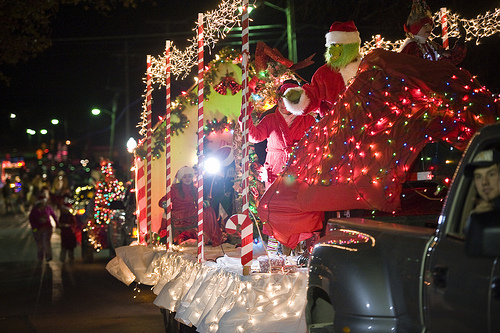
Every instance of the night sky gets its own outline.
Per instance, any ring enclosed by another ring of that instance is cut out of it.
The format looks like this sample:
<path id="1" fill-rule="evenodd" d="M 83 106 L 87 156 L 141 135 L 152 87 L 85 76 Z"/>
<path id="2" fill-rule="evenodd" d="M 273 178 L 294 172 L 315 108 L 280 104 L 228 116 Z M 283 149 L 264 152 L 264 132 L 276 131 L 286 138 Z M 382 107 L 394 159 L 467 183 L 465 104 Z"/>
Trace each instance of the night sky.
<path id="1" fill-rule="evenodd" d="M 90 110 L 95 107 L 111 110 L 113 99 L 117 95 L 117 118 L 115 146 L 119 149 L 125 148 L 125 143 L 129 136 L 139 137 L 136 125 L 139 119 L 145 85 L 142 81 L 146 68 L 146 56 L 162 54 L 166 38 L 170 39 L 179 48 L 184 49 L 188 39 L 194 36 L 193 30 L 198 13 L 216 9 L 219 1 L 176 1 L 157 1 L 162 4 L 141 3 L 137 9 L 118 9 L 106 15 L 99 14 L 92 10 L 86 11 L 77 6 L 62 7 L 53 22 L 52 30 L 53 46 L 34 59 L 3 69 L 11 79 L 10 88 L 0 83 L 0 109 L 1 153 L 17 154 L 25 150 L 33 151 L 39 143 L 35 137 L 29 143 L 25 128 L 52 128 L 54 136 L 59 139 L 68 137 L 83 151 L 85 147 L 108 144 L 110 117 L 103 114 L 98 117 L 91 116 Z M 303 59 L 314 53 L 315 64 L 298 73 L 309 81 L 315 69 L 323 64 L 324 36 L 333 21 L 355 20 L 363 42 L 378 33 L 388 39 L 395 40 L 404 38 L 403 26 L 412 1 L 370 1 L 366 0 L 350 1 L 313 0 L 309 1 L 296 1 L 296 16 L 298 59 Z M 472 73 L 494 93 L 500 93 L 497 56 L 500 49 L 499 35 L 484 39 L 479 47 L 473 42 L 469 42 L 467 58 L 461 65 Z M 252 26 L 268 24 L 283 24 L 283 29 L 256 31 L 259 35 L 250 36 L 253 43 L 261 39 L 287 56 L 286 37 L 282 39 L 285 28 L 285 14 L 265 6 L 252 11 Z M 427 1 L 434 12 L 444 6 L 466 18 L 473 18 L 500 5 L 497 1 L 457 1 Z M 192 86 L 194 74 L 186 79 L 172 82 L 173 100 L 178 93 Z M 206 51 L 207 63 L 222 46 L 238 42 L 238 38 L 229 38 L 227 42 L 221 43 L 210 54 Z M 54 127 L 49 123 L 51 118 L 60 118 L 61 124 Z M 274 4 L 285 6 L 285 0 L 270 0 Z M 162 109 L 159 98 L 153 109 Z M 14 112 L 18 117 L 13 121 L 7 117 Z M 127 106 L 129 111 L 128 126 L 126 114 Z M 126 80 L 128 62 L 128 86 Z"/>

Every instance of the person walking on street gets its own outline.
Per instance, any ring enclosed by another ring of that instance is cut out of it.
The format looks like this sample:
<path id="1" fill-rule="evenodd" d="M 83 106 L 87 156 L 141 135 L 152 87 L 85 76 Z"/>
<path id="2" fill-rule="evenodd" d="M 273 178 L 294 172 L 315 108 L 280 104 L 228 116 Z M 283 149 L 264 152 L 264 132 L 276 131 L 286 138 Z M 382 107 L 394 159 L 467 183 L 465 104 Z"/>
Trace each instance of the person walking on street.
<path id="1" fill-rule="evenodd" d="M 11 182 L 9 178 L 7 178 L 3 187 L 2 188 L 2 192 L 4 200 L 5 208 L 5 214 L 13 213 L 12 200 L 12 195 Z"/>
<path id="2" fill-rule="evenodd" d="M 58 225 L 58 219 L 52 208 L 47 203 L 48 199 L 45 195 L 41 194 L 31 211 L 29 216 L 29 220 L 33 233 L 37 248 L 37 258 L 40 262 L 45 258 L 46 262 L 52 260 L 51 237 L 53 228 L 50 219 L 51 216 Z"/>
<path id="3" fill-rule="evenodd" d="M 77 225 L 76 217 L 72 214 L 71 209 L 71 204 L 65 203 L 59 207 L 61 212 L 58 225 L 57 226 L 61 231 L 61 246 L 60 261 L 64 263 L 66 258 L 66 254 L 68 254 L 70 264 L 74 261 L 74 249 L 77 243 L 74 231 Z"/>

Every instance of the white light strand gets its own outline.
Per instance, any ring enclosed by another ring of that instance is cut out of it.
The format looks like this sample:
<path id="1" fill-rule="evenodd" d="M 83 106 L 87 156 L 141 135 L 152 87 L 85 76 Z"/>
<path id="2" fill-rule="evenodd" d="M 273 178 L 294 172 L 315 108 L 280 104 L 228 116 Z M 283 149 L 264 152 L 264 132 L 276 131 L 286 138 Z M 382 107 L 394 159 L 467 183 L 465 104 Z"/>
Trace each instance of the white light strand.
<path id="1" fill-rule="evenodd" d="M 287 325 L 296 326 L 305 306 L 305 291 L 307 283 L 307 271 L 284 274 L 278 273 L 256 273 L 249 276 L 244 276 L 230 269 L 227 262 L 221 262 L 214 265 L 199 264 L 196 260 L 195 254 L 191 252 L 186 256 L 180 253 L 169 252 L 155 258 L 146 270 L 154 274 L 148 274 L 148 284 L 153 285 L 152 290 L 158 296 L 154 304 L 176 312 L 183 321 L 188 317 L 194 319 L 192 323 L 203 331 L 214 332 L 228 329 L 229 325 L 242 332 L 258 330 L 262 331 L 269 325 Z M 235 322 L 230 319 L 231 312 L 241 313 L 241 317 Z M 142 283 L 142 277 L 137 278 Z"/>
<path id="2" fill-rule="evenodd" d="M 238 9 L 241 5 L 241 0 L 223 0 L 219 5 L 217 9 L 208 12 L 204 14 L 206 21 L 204 29 L 204 42 L 210 53 L 220 39 L 224 39 L 229 31 L 236 25 L 240 25 L 240 14 Z M 198 41 L 196 33 L 197 29 L 197 22 L 193 28 L 194 36 L 188 40 L 189 44 L 184 51 L 179 50 L 175 45 L 172 45 L 170 53 L 170 73 L 177 78 L 185 79 L 188 76 L 192 68 L 198 64 Z M 165 70 L 165 61 L 166 55 L 164 50 L 163 55 L 155 57 L 151 57 L 151 77 L 153 85 L 164 86 L 165 82 L 164 76 Z M 146 135 L 147 113 L 145 102 L 143 102 L 143 110 L 140 121 L 136 127 L 140 128 L 139 134 Z"/>
<path id="3" fill-rule="evenodd" d="M 474 19 L 469 19 L 461 18 L 458 14 L 447 12 L 448 30 L 449 37 L 459 37 L 458 24 L 460 23 L 464 28 L 466 32 L 465 40 L 470 41 L 476 39 L 476 45 L 480 44 L 480 39 L 492 36 L 500 31 L 500 8 L 496 8 L 493 12 L 487 12 L 483 15 L 479 15 Z M 363 56 L 365 55 L 377 47 L 377 42 L 380 43 L 380 47 L 387 50 L 398 51 L 405 40 L 399 40 L 392 42 L 383 38 L 379 42 L 374 35 L 371 41 L 366 41 L 361 49 L 361 52 Z M 439 11 L 434 14 L 433 19 L 437 28 L 441 23 Z M 432 34 L 430 38 L 432 39 L 442 37 L 439 35 Z"/>
<path id="4" fill-rule="evenodd" d="M 146 97 L 147 90 L 145 87 L 144 94 L 142 95 L 143 99 L 142 106 L 142 111 L 140 120 L 136 127 L 140 128 L 139 130 L 139 134 L 145 137 L 147 133 L 148 115 L 153 111 L 148 111 Z M 153 85 L 152 87 L 151 85 L 151 94 L 154 89 Z M 155 57 L 151 57 L 152 60 Z"/>
<path id="5" fill-rule="evenodd" d="M 241 5 L 241 0 L 223 0 L 219 5 L 217 10 L 210 11 L 204 14 L 207 18 L 204 33 L 205 42 L 209 52 L 214 48 L 219 40 L 224 39 L 229 31 L 235 26 L 241 24 L 240 14 L 238 9 Z M 487 12 L 483 15 L 479 15 L 474 19 L 465 19 L 456 14 L 449 12 L 447 13 L 448 23 L 448 37 L 459 37 L 458 25 L 459 21 L 466 31 L 465 41 L 469 41 L 476 38 L 476 44 L 479 44 L 481 39 L 488 37 L 500 32 L 500 8 L 496 8 L 493 12 Z M 188 76 L 192 68 L 197 65 L 197 39 L 196 34 L 188 40 L 189 44 L 184 51 L 179 50 L 176 46 L 173 45 L 170 54 L 171 74 L 178 78 L 184 79 Z M 372 50 L 378 47 L 388 50 L 397 51 L 401 48 L 404 40 L 398 40 L 394 42 L 386 40 L 382 37 L 372 36 L 372 40 L 366 41 L 361 49 L 361 53 L 363 56 Z M 162 55 L 155 57 L 151 57 L 151 74 L 153 84 L 164 85 L 165 61 L 165 51 Z M 141 120 L 136 127 L 140 128 L 139 133 L 145 135 L 146 118 L 147 118 L 145 102 L 143 105 L 143 112 L 141 115 Z M 433 18 L 438 28 L 441 23 L 439 11 L 435 13 Z M 431 39 L 441 37 L 432 33 Z M 196 32 L 196 24 L 192 31 Z"/>
<path id="6" fill-rule="evenodd" d="M 204 39 L 205 45 L 210 52 L 216 45 L 219 40 L 224 39 L 229 31 L 236 25 L 240 25 L 240 15 L 238 8 L 241 4 L 241 0 L 223 0 L 216 10 L 209 11 L 204 14 L 205 19 L 204 34 Z M 189 74 L 191 70 L 197 63 L 197 40 L 196 35 L 189 40 L 189 45 L 183 52 L 173 45 L 171 55 L 171 73 L 177 78 L 181 77 L 183 79 Z M 164 62 L 165 54 L 152 60 L 153 82 L 160 85 L 164 84 Z M 196 26 L 192 31 L 196 31 Z"/>

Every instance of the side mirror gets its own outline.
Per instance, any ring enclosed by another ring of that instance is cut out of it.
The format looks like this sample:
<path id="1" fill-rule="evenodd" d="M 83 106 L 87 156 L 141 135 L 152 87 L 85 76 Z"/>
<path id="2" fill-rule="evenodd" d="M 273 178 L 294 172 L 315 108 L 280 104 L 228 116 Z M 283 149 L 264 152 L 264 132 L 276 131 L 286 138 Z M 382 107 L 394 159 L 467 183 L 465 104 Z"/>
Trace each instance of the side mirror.
<path id="1" fill-rule="evenodd" d="M 117 210 L 123 210 L 125 209 L 125 205 L 124 205 L 123 201 L 119 200 L 115 200 L 115 201 L 110 202 L 109 207 L 110 209 Z"/>
<path id="2" fill-rule="evenodd" d="M 466 233 L 466 238 L 465 247 L 466 253 L 472 256 L 487 257 L 495 257 L 500 256 L 500 212 L 495 211 L 477 214 L 472 214 L 469 221 L 468 229 Z"/>

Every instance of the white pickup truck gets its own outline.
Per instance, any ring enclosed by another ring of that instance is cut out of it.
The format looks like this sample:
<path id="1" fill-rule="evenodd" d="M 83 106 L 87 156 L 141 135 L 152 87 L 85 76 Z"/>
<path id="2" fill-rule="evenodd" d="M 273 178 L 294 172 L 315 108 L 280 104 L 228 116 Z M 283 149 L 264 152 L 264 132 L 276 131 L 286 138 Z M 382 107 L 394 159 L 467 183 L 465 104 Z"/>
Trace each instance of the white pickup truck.
<path id="1" fill-rule="evenodd" d="M 445 333 L 500 332 L 500 239 L 500 211 L 496 221 L 488 221 L 480 231 L 480 235 L 471 236 L 466 226 L 476 194 L 471 178 L 464 177 L 464 168 L 479 151 L 495 147 L 500 149 L 500 123 L 484 127 L 474 136 L 458 165 L 435 228 L 405 225 L 378 221 L 370 218 L 335 218 L 328 220 L 328 233 L 317 242 L 309 260 L 308 304 L 305 310 L 309 333 L 328 332 L 346 333 L 367 332 L 387 333 L 392 332 L 441 332 Z M 473 239 L 478 243 L 473 245 L 480 253 L 471 253 L 465 248 L 466 239 Z"/>

